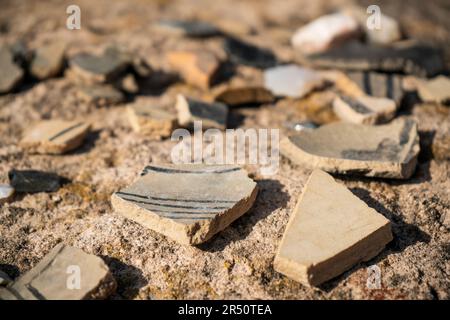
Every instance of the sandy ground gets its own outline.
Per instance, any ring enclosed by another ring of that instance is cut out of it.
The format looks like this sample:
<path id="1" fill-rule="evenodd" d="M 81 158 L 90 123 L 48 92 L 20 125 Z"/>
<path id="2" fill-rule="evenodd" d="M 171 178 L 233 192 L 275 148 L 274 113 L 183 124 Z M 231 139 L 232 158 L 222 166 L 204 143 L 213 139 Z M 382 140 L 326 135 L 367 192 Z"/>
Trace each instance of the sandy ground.
<path id="1" fill-rule="evenodd" d="M 0 96 L 0 182 L 7 182 L 7 173 L 11 168 L 54 171 L 72 181 L 56 192 L 14 196 L 14 201 L 0 207 L 0 268 L 14 278 L 30 269 L 57 243 L 62 242 L 103 257 L 119 283 L 115 299 L 230 299 L 448 299 L 450 295 L 449 233 L 450 197 L 450 107 L 416 104 L 400 112 L 412 116 L 419 122 L 422 148 L 419 165 L 414 176 L 406 181 L 337 177 L 357 195 L 392 221 L 394 239 L 381 254 L 369 262 L 360 264 L 319 288 L 307 288 L 275 272 L 272 263 L 286 223 L 310 172 L 282 158 L 279 173 L 267 179 L 262 178 L 255 167 L 247 168 L 259 185 L 261 190 L 253 209 L 206 244 L 199 247 L 182 246 L 114 213 L 110 204 L 110 195 L 133 181 L 147 163 L 170 161 L 171 140 L 152 141 L 133 132 L 124 116 L 124 105 L 99 107 L 81 102 L 76 96 L 77 87 L 65 77 L 22 86 L 17 93 Z M 293 57 L 288 38 L 298 26 L 351 1 L 121 1 L 77 1 L 82 11 L 82 31 L 65 30 L 65 7 L 72 2 L 56 1 L 1 1 L 0 5 L 0 40 L 5 43 L 22 38 L 32 49 L 49 39 L 65 39 L 71 42 L 69 55 L 80 50 L 99 49 L 114 42 L 141 56 L 157 70 L 168 70 L 162 55 L 170 49 L 187 44 L 213 47 L 216 40 L 181 40 L 154 32 L 151 23 L 161 18 L 198 18 L 221 24 L 246 39 L 270 48 L 284 61 Z M 93 131 L 82 148 L 63 156 L 28 155 L 16 146 L 23 132 L 34 121 L 45 118 L 71 119 L 81 117 L 93 123 Z M 407 34 L 442 46 L 446 51 L 447 63 L 450 56 L 450 7 L 447 1 L 384 1 L 380 4 L 383 12 L 399 19 Z M 288 132 L 283 122 L 307 119 L 306 115 L 294 101 L 284 100 L 272 105 L 233 110 L 229 120 L 232 125 L 245 128 L 252 127 L 281 128 L 283 134 Z M 143 90 L 156 100 L 183 92 L 204 95 L 182 84 L 175 84 L 164 90 Z M 382 289 L 366 289 L 367 267 L 375 263 L 381 269 Z M 365 5 L 378 1 L 361 1 Z"/>

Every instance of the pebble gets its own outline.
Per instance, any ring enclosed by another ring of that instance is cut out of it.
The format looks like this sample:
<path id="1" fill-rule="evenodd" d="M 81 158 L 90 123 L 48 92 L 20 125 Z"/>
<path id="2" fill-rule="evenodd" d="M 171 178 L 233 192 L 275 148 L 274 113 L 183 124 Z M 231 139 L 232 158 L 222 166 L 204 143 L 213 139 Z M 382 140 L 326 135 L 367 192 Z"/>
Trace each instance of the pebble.
<path id="1" fill-rule="evenodd" d="M 0 48 L 0 94 L 9 92 L 15 89 L 22 79 L 24 75 L 23 71 L 14 61 L 14 57 L 12 53 L 8 47 L 4 46 Z"/>
<path id="2" fill-rule="evenodd" d="M 288 65 L 279 66 L 265 70 L 264 75 L 264 81 L 265 87 L 269 90 L 276 96 L 286 96 L 294 98 L 301 98 L 317 88 L 324 86 L 326 80 L 317 72 L 310 69 L 297 66 L 297 65 L 292 64 Z"/>
<path id="3" fill-rule="evenodd" d="M 314 170 L 308 180 L 291 215 L 274 260 L 274 269 L 292 279 L 308 286 L 317 286 L 341 274 L 360 262 L 367 261 L 378 255 L 393 238 L 390 221 L 362 201 L 343 185 L 336 182 L 332 176 L 321 170 Z"/>
<path id="4" fill-rule="evenodd" d="M 333 103 L 333 110 L 338 117 L 342 120 L 354 123 L 373 125 L 387 122 L 393 119 L 397 110 L 395 101 L 385 98 L 379 98 L 365 95 L 357 97 L 343 96 L 336 97 Z"/>
<path id="5" fill-rule="evenodd" d="M 51 154 L 62 154 L 71 150 L 75 149 L 81 145 L 89 131 L 90 125 L 80 121 L 48 120 L 44 120 L 39 122 L 27 130 L 23 138 L 20 142 L 20 146 L 25 149 L 30 153 Z"/>
<path id="6" fill-rule="evenodd" d="M 64 57 L 66 46 L 65 42 L 54 42 L 37 49 L 32 60 L 30 69 L 30 73 L 39 80 L 43 80 L 52 77 L 57 76 L 61 71 L 63 67 L 64 63 Z"/>
<path id="7" fill-rule="evenodd" d="M 0 184 L 0 204 L 2 204 L 8 202 L 13 196 L 15 191 L 14 188 L 7 184 Z"/>
<path id="8" fill-rule="evenodd" d="M 140 178 L 130 186 L 113 194 L 111 201 L 114 208 L 118 213 L 146 227 L 162 234 L 182 244 L 198 245 L 208 240 L 215 234 L 226 228 L 230 224 L 249 210 L 255 201 L 257 193 L 257 185 L 248 175 L 246 171 L 236 166 L 221 166 L 186 164 L 184 165 L 150 165 L 145 168 Z"/>
<path id="9" fill-rule="evenodd" d="M 107 266 L 101 258 L 91 254 L 86 253 L 80 249 L 68 246 L 62 244 L 58 244 L 33 268 L 14 282 L 4 290 L 0 291 L 0 299 L 11 300 L 71 300 L 102 299 L 106 298 L 115 292 L 117 285 Z"/>
<path id="10" fill-rule="evenodd" d="M 342 13 L 336 13 L 323 16 L 298 29 L 292 37 L 290 42 L 296 51 L 304 55 L 309 55 L 319 53 L 327 50 L 341 43 L 346 40 L 359 37 L 360 33 L 360 28 L 356 19 L 349 15 Z"/>
<path id="11" fill-rule="evenodd" d="M 8 174 L 11 186 L 15 189 L 16 192 L 26 192 L 30 193 L 43 192 L 53 192 L 57 191 L 60 187 L 62 183 L 63 178 L 54 173 L 34 170 L 18 170 L 12 169 Z"/>
<path id="12" fill-rule="evenodd" d="M 385 125 L 373 126 L 341 122 L 328 124 L 311 131 L 305 130 L 282 139 L 280 143 L 280 150 L 282 154 L 296 164 L 314 169 L 318 168 L 332 173 L 341 174 L 374 177 L 405 179 L 410 178 L 414 172 L 417 164 L 417 158 L 420 150 L 417 126 L 414 120 L 407 118 L 400 118 Z"/>
<path id="13" fill-rule="evenodd" d="M 177 97 L 176 106 L 175 106 L 178 113 L 178 121 L 181 126 L 186 127 L 192 127 L 195 120 L 196 121 L 202 121 L 202 128 L 215 128 L 224 130 L 226 127 L 228 112 L 228 108 L 225 104 L 218 102 L 210 103 L 189 98 L 179 94 Z"/>

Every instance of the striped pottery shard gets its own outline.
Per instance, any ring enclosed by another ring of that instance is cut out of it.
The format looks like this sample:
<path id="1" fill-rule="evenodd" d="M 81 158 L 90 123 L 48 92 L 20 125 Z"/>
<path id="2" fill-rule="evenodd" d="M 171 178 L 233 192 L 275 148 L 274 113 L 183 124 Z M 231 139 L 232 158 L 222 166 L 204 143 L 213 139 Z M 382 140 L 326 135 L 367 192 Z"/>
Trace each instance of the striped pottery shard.
<path id="1" fill-rule="evenodd" d="M 30 153 L 51 154 L 61 154 L 74 149 L 80 146 L 89 131 L 90 125 L 80 121 L 47 120 L 45 120 L 36 124 L 36 125 L 26 132 L 19 145 Z"/>
<path id="2" fill-rule="evenodd" d="M 367 261 L 379 254 L 392 239 L 391 225 L 389 220 L 368 206 L 343 185 L 336 182 L 332 176 L 320 170 L 314 170 L 309 179 L 291 215 L 274 261 L 274 270 L 308 286 L 316 286 L 341 274 L 359 262 Z"/>
<path id="3" fill-rule="evenodd" d="M 382 98 L 387 98 L 395 101 L 397 105 L 400 105 L 405 92 L 403 89 L 402 80 L 403 82 L 402 76 L 394 74 L 387 74 L 372 72 L 347 72 L 348 77 L 356 83 L 366 95 Z"/>
<path id="4" fill-rule="evenodd" d="M 257 187 L 256 182 L 249 178 L 246 171 L 236 166 L 220 166 L 188 164 L 186 165 L 151 165 L 146 167 L 139 178 L 130 186 L 112 195 L 112 204 L 115 210 L 122 215 L 146 227 L 162 234 L 182 244 L 198 245 L 208 240 L 214 235 L 224 229 L 235 220 L 251 209 L 257 195 Z"/>
<path id="5" fill-rule="evenodd" d="M 280 149 L 281 153 L 295 163 L 306 167 L 317 168 L 333 173 L 374 177 L 408 179 L 414 172 L 416 167 L 418 154 L 420 150 L 417 126 L 414 120 L 407 118 L 401 118 L 385 125 L 373 126 L 342 122 L 325 125 L 317 129 L 308 131 L 302 131 L 294 135 L 284 138 L 280 143 Z"/>
<path id="6" fill-rule="evenodd" d="M 80 249 L 68 246 L 62 244 L 58 244 L 32 269 L 22 276 L 17 280 L 5 288 L 0 288 L 0 300 L 74 300 L 97 299 L 104 299 L 115 292 L 117 285 L 107 266 L 101 258 L 91 254 L 86 253 Z"/>
<path id="7" fill-rule="evenodd" d="M 368 124 L 370 125 L 384 123 L 390 121 L 395 115 L 397 108 L 394 101 L 386 98 L 380 98 L 363 95 L 355 98 L 348 96 L 339 96 L 334 99 L 333 104 L 333 110 L 338 117 L 344 121 L 362 124 Z"/>
<path id="8" fill-rule="evenodd" d="M 218 36 L 222 34 L 221 30 L 215 26 L 209 23 L 202 21 L 191 21 L 169 20 L 160 20 L 156 26 L 157 29 L 162 31 L 176 35 L 195 38 L 204 38 L 209 37 Z"/>

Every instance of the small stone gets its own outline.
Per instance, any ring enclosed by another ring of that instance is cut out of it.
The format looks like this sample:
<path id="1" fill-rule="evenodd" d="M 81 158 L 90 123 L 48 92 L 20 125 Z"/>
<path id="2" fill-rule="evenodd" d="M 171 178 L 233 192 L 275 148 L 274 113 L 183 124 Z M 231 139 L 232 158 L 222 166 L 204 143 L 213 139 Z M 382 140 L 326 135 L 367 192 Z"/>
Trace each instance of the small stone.
<path id="1" fill-rule="evenodd" d="M 11 91 L 16 88 L 22 79 L 24 75 L 23 70 L 14 62 L 14 58 L 12 53 L 9 48 L 5 47 L 0 47 L 0 93 L 6 93 Z"/>
<path id="2" fill-rule="evenodd" d="M 402 84 L 403 80 L 401 76 L 393 74 L 387 74 L 372 72 L 349 72 L 348 77 L 355 82 L 364 93 L 371 96 L 383 98 L 388 98 L 395 101 L 397 105 L 400 105 L 404 95 L 403 85 Z"/>
<path id="3" fill-rule="evenodd" d="M 317 286 L 341 274 L 360 262 L 367 261 L 378 255 L 393 238 L 390 221 L 362 201 L 343 185 L 336 182 L 332 176 L 320 170 L 314 170 L 307 182 L 290 218 L 274 261 L 274 269 L 292 279 L 308 286 Z"/>
<path id="4" fill-rule="evenodd" d="M 401 118 L 386 125 L 372 126 L 342 122 L 328 124 L 311 131 L 302 131 L 294 135 L 284 138 L 280 143 L 280 149 L 281 153 L 295 163 L 303 166 L 322 169 L 331 173 L 376 177 L 407 179 L 414 173 L 416 167 L 418 154 L 420 149 L 416 123 L 411 119 Z"/>
<path id="5" fill-rule="evenodd" d="M 170 136 L 177 125 L 177 117 L 167 110 L 161 107 L 149 104 L 139 100 L 138 102 L 128 105 L 127 110 L 129 120 L 132 127 L 135 131 L 147 136 L 157 139 L 168 137 Z"/>
<path id="6" fill-rule="evenodd" d="M 225 129 L 227 120 L 228 108 L 225 104 L 219 102 L 209 103 L 189 98 L 179 94 L 177 97 L 176 108 L 178 115 L 178 121 L 181 126 L 188 127 L 192 127 L 194 121 L 201 121 L 203 128 L 210 128 Z"/>
<path id="7" fill-rule="evenodd" d="M 213 52 L 205 50 L 197 51 L 199 50 L 187 50 L 185 51 L 173 51 L 168 53 L 167 58 L 169 63 L 183 78 L 186 82 L 194 86 L 207 90 L 213 83 L 216 79 L 221 65 L 221 61 Z"/>
<path id="8" fill-rule="evenodd" d="M 399 23 L 395 19 L 384 14 L 380 12 L 379 21 L 379 27 L 368 28 L 368 22 L 369 14 L 363 8 L 359 7 L 352 7 L 344 10 L 344 12 L 355 18 L 359 22 L 360 26 L 364 29 L 366 36 L 367 40 L 371 43 L 384 45 L 393 43 L 400 40 L 402 36 Z"/>
<path id="9" fill-rule="evenodd" d="M 428 80 L 417 79 L 417 90 L 420 98 L 425 102 L 429 102 L 445 104 L 450 104 L 450 78 L 443 76 L 438 76 L 438 77 Z"/>
<path id="10" fill-rule="evenodd" d="M 333 13 L 335 14 L 326 15 L 319 18 L 302 27 L 296 31 L 291 40 L 293 47 L 299 52 L 304 55 L 316 54 L 327 50 L 349 39 L 356 38 L 360 36 L 360 30 L 358 22 L 354 18 L 349 15 L 341 13 Z"/>
<path id="11" fill-rule="evenodd" d="M 299 99 L 293 102 L 293 105 L 300 113 L 305 115 L 307 119 L 319 125 L 322 125 L 338 121 L 340 120 L 334 112 L 333 109 L 333 102 L 337 94 L 329 90 L 324 90 L 326 91 L 313 92 L 305 97 L 306 98 Z"/>
<path id="12" fill-rule="evenodd" d="M 335 68 L 353 70 L 376 70 L 384 72 L 413 74 L 422 77 L 430 77 L 442 73 L 445 69 L 442 52 L 436 48 L 418 43 L 414 41 L 405 41 L 396 43 L 390 46 L 381 46 L 367 45 L 354 41 L 319 54 L 315 54 L 308 57 L 308 63 L 314 67 L 327 68 Z"/>
<path id="13" fill-rule="evenodd" d="M 316 129 L 318 127 L 315 123 L 308 121 L 303 121 L 301 122 L 289 122 L 285 123 L 285 126 L 290 129 L 297 131 L 310 130 Z"/>
<path id="14" fill-rule="evenodd" d="M 115 292 L 117 285 L 107 266 L 102 259 L 94 255 L 86 253 L 80 249 L 68 246 L 62 244 L 58 244 L 32 269 L 22 276 L 0 293 L 0 299 L 15 300 L 74 300 L 97 299 L 104 299 Z"/>
<path id="15" fill-rule="evenodd" d="M 11 283 L 12 280 L 11 279 L 8 275 L 1 270 L 0 271 L 0 287 L 5 286 L 6 286 Z M 1 185 L 0 187 L 1 189 Z"/>
<path id="16" fill-rule="evenodd" d="M 129 73 L 131 74 L 128 74 L 119 80 L 119 87 L 124 91 L 132 94 L 136 94 L 139 90 L 139 87 L 133 74 Z"/>
<path id="17" fill-rule="evenodd" d="M 174 34 L 188 37 L 199 38 L 211 37 L 221 35 L 221 31 L 216 27 L 210 23 L 199 21 L 190 21 L 168 20 L 162 20 L 157 24 L 158 29 L 173 33 Z"/>
<path id="18" fill-rule="evenodd" d="M 74 149 L 80 146 L 89 131 L 90 125 L 80 121 L 49 120 L 45 120 L 39 122 L 25 133 L 24 138 L 20 141 L 20 146 L 31 153 L 50 154 L 61 154 Z"/>
<path id="19" fill-rule="evenodd" d="M 113 50 L 106 50 L 104 54 L 99 56 L 87 53 L 80 53 L 74 56 L 69 62 L 71 68 L 74 74 L 87 81 L 98 82 L 108 82 L 116 79 L 125 70 L 128 65 L 128 61 L 122 56 L 113 52 Z"/>
<path id="20" fill-rule="evenodd" d="M 132 60 L 132 66 L 135 73 L 140 77 L 148 77 L 152 74 L 153 70 L 143 59 L 137 57 Z"/>
<path id="21" fill-rule="evenodd" d="M 84 101 L 90 103 L 101 106 L 111 105 L 116 104 L 123 102 L 125 98 L 121 91 L 117 90 L 114 86 L 105 84 L 106 85 L 98 84 L 87 86 L 82 86 L 77 93 L 78 97 Z"/>
<path id="22" fill-rule="evenodd" d="M 260 104 L 269 103 L 273 101 L 274 97 L 270 91 L 260 86 L 231 86 L 225 88 L 219 92 L 215 96 L 215 100 L 222 102 L 229 106 L 236 106 L 248 104 Z"/>
<path id="23" fill-rule="evenodd" d="M 265 70 L 264 75 L 264 79 L 265 87 L 277 96 L 286 96 L 294 98 L 301 98 L 317 88 L 324 86 L 325 80 L 320 74 L 310 69 L 300 67 L 296 65 L 284 65 Z"/>
<path id="24" fill-rule="evenodd" d="M 64 64 L 64 56 L 66 45 L 64 42 L 55 42 L 37 49 L 36 51 L 31 64 L 30 71 L 33 76 L 41 80 L 56 76 L 60 73 Z"/>
<path id="25" fill-rule="evenodd" d="M 390 121 L 395 115 L 397 109 L 394 101 L 386 98 L 380 98 L 363 95 L 355 98 L 348 96 L 340 96 L 336 97 L 333 103 L 333 109 L 336 115 L 342 120 L 354 123 L 374 125 Z"/>
<path id="26" fill-rule="evenodd" d="M 55 192 L 60 188 L 63 178 L 54 173 L 40 171 L 34 170 L 18 170 L 12 169 L 8 174 L 11 186 L 15 189 L 16 192 L 26 192 L 30 193 L 45 192 Z"/>
<path id="27" fill-rule="evenodd" d="M 249 210 L 255 201 L 257 193 L 257 185 L 248 175 L 246 171 L 236 166 L 188 165 L 151 165 L 146 167 L 138 180 L 130 186 L 113 194 L 111 202 L 116 211 L 126 217 L 137 222 L 178 242 L 184 244 L 196 245 L 206 241 L 226 227 Z"/>
<path id="28" fill-rule="evenodd" d="M 2 204 L 9 201 L 13 196 L 14 194 L 14 188 L 7 184 L 0 184 L 0 204 Z M 0 275 L 1 277 L 1 273 Z"/>
<path id="29" fill-rule="evenodd" d="M 277 61 L 276 57 L 269 49 L 261 48 L 245 42 L 238 40 L 234 38 L 226 38 L 224 44 L 224 48 L 225 52 L 229 55 L 231 61 L 236 64 L 240 64 L 263 69 L 272 67 L 276 65 Z"/>

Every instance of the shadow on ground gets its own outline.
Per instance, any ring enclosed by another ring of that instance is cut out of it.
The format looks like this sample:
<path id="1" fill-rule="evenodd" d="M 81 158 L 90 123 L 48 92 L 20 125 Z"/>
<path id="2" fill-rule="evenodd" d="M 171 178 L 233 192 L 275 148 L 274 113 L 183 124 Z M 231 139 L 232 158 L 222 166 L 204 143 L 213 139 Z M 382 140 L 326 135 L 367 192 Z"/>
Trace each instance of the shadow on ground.
<path id="1" fill-rule="evenodd" d="M 259 193 L 252 209 L 234 222 L 224 230 L 217 235 L 212 239 L 206 243 L 199 245 L 198 248 L 204 251 L 213 252 L 221 251 L 230 243 L 241 240 L 247 237 L 257 222 L 265 218 L 278 209 L 286 206 L 290 198 L 289 194 L 283 190 L 284 186 L 279 181 L 268 179 L 258 180 Z"/>
<path id="2" fill-rule="evenodd" d="M 366 268 L 371 265 L 377 264 L 391 254 L 402 252 L 408 247 L 416 243 L 421 242 L 427 243 L 430 241 L 431 237 L 416 226 L 412 224 L 406 223 L 400 215 L 395 213 L 388 209 L 378 201 L 373 198 L 367 190 L 360 188 L 351 188 L 351 192 L 363 201 L 370 207 L 374 209 L 391 221 L 392 227 L 393 239 L 379 255 L 368 261 L 360 263 L 343 274 L 319 286 L 320 289 L 329 292 L 339 285 L 340 282 L 359 269 Z"/>
<path id="3" fill-rule="evenodd" d="M 115 295 L 110 298 L 115 299 L 132 299 L 136 297 L 139 291 L 139 289 L 146 285 L 148 281 L 146 279 L 143 275 L 141 270 L 131 265 L 126 264 L 115 258 L 108 256 L 102 256 L 102 258 L 108 266 L 117 283 L 117 291 Z"/>

